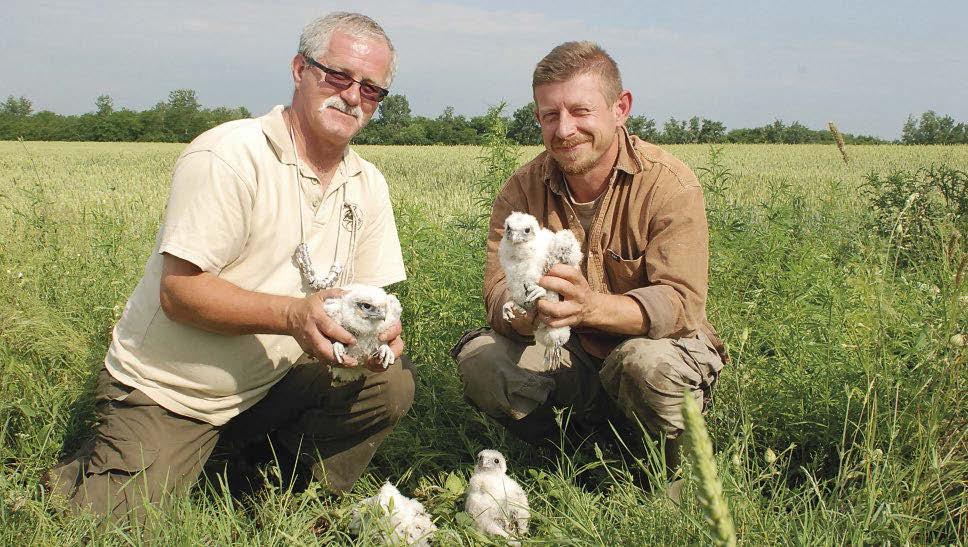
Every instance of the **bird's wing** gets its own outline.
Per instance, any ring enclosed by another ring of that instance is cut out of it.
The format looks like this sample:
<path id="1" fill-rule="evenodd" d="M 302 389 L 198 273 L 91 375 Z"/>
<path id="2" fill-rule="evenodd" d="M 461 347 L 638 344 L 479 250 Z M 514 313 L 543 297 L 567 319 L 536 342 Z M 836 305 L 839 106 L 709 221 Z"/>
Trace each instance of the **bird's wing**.
<path id="1" fill-rule="evenodd" d="M 571 230 L 565 229 L 554 234 L 555 241 L 554 245 L 555 249 L 554 254 L 557 262 L 576 267 L 579 265 L 582 256 L 581 251 L 581 246 Z"/>
<path id="2" fill-rule="evenodd" d="M 392 294 L 387 294 L 387 314 L 385 322 L 386 327 L 399 320 L 402 314 L 402 306 L 397 297 Z"/>
<path id="3" fill-rule="evenodd" d="M 537 242 L 535 255 L 532 259 L 542 266 L 542 271 L 545 272 L 558 262 L 555 261 L 556 251 L 556 241 L 554 232 L 546 228 L 541 228 L 537 238 Z"/>

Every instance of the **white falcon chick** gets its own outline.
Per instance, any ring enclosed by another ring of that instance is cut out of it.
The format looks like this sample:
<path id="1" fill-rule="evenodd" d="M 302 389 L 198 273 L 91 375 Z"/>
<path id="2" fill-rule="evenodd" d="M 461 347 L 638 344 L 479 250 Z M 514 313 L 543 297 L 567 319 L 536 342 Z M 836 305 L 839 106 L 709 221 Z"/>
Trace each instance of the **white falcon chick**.
<path id="1" fill-rule="evenodd" d="M 465 502 L 465 510 L 474 520 L 477 529 L 484 533 L 498 535 L 504 537 L 521 537 L 527 533 L 530 512 L 527 497 L 521 486 L 506 474 L 507 468 L 505 457 L 496 450 L 485 449 L 478 454 L 474 472 L 470 479 Z"/>
<path id="2" fill-rule="evenodd" d="M 374 496 L 364 499 L 353 508 L 350 529 L 354 534 L 363 530 L 365 520 L 375 526 L 385 544 L 402 544 L 424 547 L 429 546 L 437 528 L 422 504 L 418 501 L 402 495 L 397 488 L 387 481 Z"/>
<path id="3" fill-rule="evenodd" d="M 555 291 L 548 291 L 537 284 L 539 279 L 552 267 L 559 263 L 577 267 L 582 259 L 581 247 L 571 230 L 564 229 L 556 233 L 541 227 L 533 215 L 513 211 L 506 219 L 504 233 L 498 249 L 499 260 L 505 272 L 511 299 L 503 306 L 503 318 L 508 321 L 532 306 L 537 299 L 542 298 L 556 302 L 561 299 Z M 545 362 L 553 368 L 557 367 L 561 360 L 561 349 L 571 336 L 568 326 L 552 328 L 540 322 L 536 327 L 534 335 L 537 342 L 546 348 Z"/>
<path id="4" fill-rule="evenodd" d="M 333 351 L 338 364 L 342 364 L 346 355 L 358 360 L 358 366 L 353 368 L 331 367 L 331 371 L 334 385 L 343 385 L 361 378 L 364 374 L 363 361 L 372 356 L 378 358 L 384 369 L 388 368 L 394 361 L 395 357 L 389 345 L 379 340 L 378 336 L 387 330 L 400 318 L 402 308 L 397 298 L 379 287 L 361 284 L 351 284 L 341 288 L 346 292 L 340 297 L 329 298 L 324 301 L 324 311 L 337 323 L 355 336 L 357 343 L 348 347 L 339 342 L 333 342 Z"/>

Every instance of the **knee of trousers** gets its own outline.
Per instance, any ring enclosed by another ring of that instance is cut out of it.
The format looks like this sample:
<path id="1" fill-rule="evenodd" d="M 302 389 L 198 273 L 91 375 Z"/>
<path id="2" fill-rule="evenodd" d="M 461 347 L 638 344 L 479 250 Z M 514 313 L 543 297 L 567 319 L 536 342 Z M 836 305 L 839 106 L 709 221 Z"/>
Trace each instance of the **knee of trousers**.
<path id="1" fill-rule="evenodd" d="M 493 376 L 496 365 L 496 360 L 500 358 L 502 353 L 495 342 L 484 336 L 480 336 L 467 342 L 458 354 L 456 358 L 458 374 L 461 381 L 465 398 L 480 409 L 478 393 L 495 387 L 489 379 Z"/>
<path id="2" fill-rule="evenodd" d="M 687 392 L 702 403 L 701 376 L 687 365 L 681 354 L 669 339 L 634 338 L 621 343 L 606 359 L 600 374 L 603 386 L 609 394 L 628 417 L 640 421 L 653 433 L 673 437 L 682 431 L 684 424 L 681 414 L 683 394 Z"/>
<path id="3" fill-rule="evenodd" d="M 555 385 L 553 380 L 518 366 L 526 347 L 494 333 L 489 332 L 467 341 L 455 357 L 466 401 L 491 417 L 521 419 L 547 400 Z"/>
<path id="4" fill-rule="evenodd" d="M 415 395 L 416 369 L 407 355 L 401 355 L 396 365 L 391 367 L 390 376 L 383 389 L 384 404 L 388 419 L 393 423 L 398 422 L 411 408 Z"/>

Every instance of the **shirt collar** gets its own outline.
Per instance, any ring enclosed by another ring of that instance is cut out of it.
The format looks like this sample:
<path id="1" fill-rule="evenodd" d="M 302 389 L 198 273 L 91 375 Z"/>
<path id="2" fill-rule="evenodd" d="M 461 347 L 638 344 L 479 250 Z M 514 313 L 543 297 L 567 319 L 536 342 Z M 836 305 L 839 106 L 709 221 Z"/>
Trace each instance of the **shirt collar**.
<path id="1" fill-rule="evenodd" d="M 280 162 L 287 165 L 294 165 L 296 161 L 295 153 L 291 135 L 283 117 L 284 105 L 277 105 L 266 114 L 260 118 L 261 127 L 270 145 Z M 342 158 L 346 175 L 350 177 L 360 174 L 362 170 L 359 156 L 348 146 L 344 149 Z M 310 169 L 306 169 L 303 175 L 315 178 L 315 174 Z"/>
<path id="2" fill-rule="evenodd" d="M 627 129 L 623 125 L 618 136 L 619 148 L 615 169 L 633 175 L 641 173 L 644 167 L 634 150 L 634 146 L 631 141 L 631 137 Z M 554 193 L 565 195 L 566 191 L 564 176 L 557 163 L 550 154 L 546 154 L 544 165 L 544 181 Z"/>

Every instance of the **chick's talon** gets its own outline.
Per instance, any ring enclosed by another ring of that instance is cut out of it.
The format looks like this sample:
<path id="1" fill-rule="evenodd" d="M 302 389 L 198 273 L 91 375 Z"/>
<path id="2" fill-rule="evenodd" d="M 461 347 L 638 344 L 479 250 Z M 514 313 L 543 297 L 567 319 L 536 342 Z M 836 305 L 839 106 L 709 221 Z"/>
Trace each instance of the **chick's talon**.
<path id="1" fill-rule="evenodd" d="M 391 364 L 395 361 L 395 357 L 392 350 L 388 344 L 384 344 L 377 350 L 376 355 L 378 358 L 381 365 L 384 370 L 388 369 Z"/>
<path id="2" fill-rule="evenodd" d="M 527 292 L 526 299 L 526 303 L 533 303 L 537 300 L 546 296 L 547 292 L 545 288 L 536 285 Z"/>
<path id="3" fill-rule="evenodd" d="M 333 348 L 334 358 L 338 364 L 343 364 L 345 355 L 347 350 L 343 344 L 339 342 L 333 342 Z"/>
<path id="4" fill-rule="evenodd" d="M 512 301 L 507 301 L 502 308 L 502 316 L 506 322 L 511 322 L 518 315 L 526 314 L 528 311 L 522 308 Z"/>

